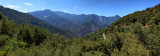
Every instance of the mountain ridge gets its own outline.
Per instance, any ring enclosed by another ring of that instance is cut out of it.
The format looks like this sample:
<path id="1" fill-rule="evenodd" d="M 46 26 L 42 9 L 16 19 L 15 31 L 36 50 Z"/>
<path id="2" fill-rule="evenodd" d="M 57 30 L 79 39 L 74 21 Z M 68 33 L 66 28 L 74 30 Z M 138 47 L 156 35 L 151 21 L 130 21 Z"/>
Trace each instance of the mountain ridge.
<path id="1" fill-rule="evenodd" d="M 9 20 L 13 20 L 14 22 L 19 24 L 23 23 L 27 24 L 25 23 L 29 24 L 28 23 L 32 25 L 30 26 L 40 26 L 41 27 L 49 30 L 53 33 L 59 33 L 66 36 L 72 35 L 72 33 L 65 30 L 59 29 L 56 27 L 41 20 L 33 16 L 32 15 L 17 11 L 18 10 L 15 10 L 1 6 L 0 7 L 0 13 L 1 11 L 3 15 L 4 14 L 7 18 L 8 17 Z"/>
<path id="2" fill-rule="evenodd" d="M 87 35 L 89 33 L 91 33 L 102 28 L 104 28 L 104 26 L 108 26 L 112 23 L 122 17 L 118 16 L 120 15 L 116 15 L 111 17 L 99 16 L 95 14 L 91 14 L 87 15 L 83 14 L 79 15 L 67 13 L 59 11 L 52 11 L 48 9 L 44 10 L 36 11 L 32 12 L 28 12 L 28 14 L 30 14 L 36 17 L 41 19 L 42 20 L 58 27 L 62 29 L 68 30 L 74 33 L 80 37 L 81 36 Z M 90 23 L 89 24 L 87 24 L 92 26 L 88 27 L 86 23 Z M 84 30 L 81 29 L 88 29 L 88 31 Z M 86 34 L 84 34 L 85 32 Z M 95 27 L 92 27 L 93 26 Z"/>

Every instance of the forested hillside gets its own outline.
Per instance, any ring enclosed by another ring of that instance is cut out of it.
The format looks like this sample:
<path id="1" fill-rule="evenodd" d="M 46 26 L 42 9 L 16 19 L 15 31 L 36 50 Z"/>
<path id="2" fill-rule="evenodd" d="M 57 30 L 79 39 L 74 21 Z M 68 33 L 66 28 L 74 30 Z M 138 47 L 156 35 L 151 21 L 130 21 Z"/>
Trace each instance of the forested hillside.
<path id="1" fill-rule="evenodd" d="M 32 27 L 28 24 L 17 24 L 12 21 L 8 21 L 8 18 L 7 18 L 3 15 L 0 13 L 0 56 L 10 56 L 8 55 L 13 56 L 15 55 L 10 54 L 16 52 L 16 49 L 18 52 L 18 49 L 24 48 L 26 49 L 32 46 L 33 45 L 37 46 L 41 44 L 39 43 L 42 43 L 44 40 L 45 39 L 51 36 L 52 36 L 50 32 L 49 34 L 49 31 L 45 29 L 43 29 L 37 26 Z M 19 54 L 21 54 L 20 52 Z"/>
<path id="2" fill-rule="evenodd" d="M 68 37 L 72 37 L 75 35 L 69 31 L 60 29 L 56 27 L 41 20 L 35 17 L 34 17 L 31 15 L 17 11 L 9 8 L 6 8 L 2 6 L 0 6 L 0 13 L 1 11 L 3 15 L 4 14 L 7 18 L 8 17 L 9 20 L 13 20 L 15 23 L 19 24 L 23 23 L 26 24 L 27 23 L 31 25 L 32 26 L 39 26 L 43 28 L 47 29 L 51 32 L 53 33 L 57 33 L 68 36 Z"/>

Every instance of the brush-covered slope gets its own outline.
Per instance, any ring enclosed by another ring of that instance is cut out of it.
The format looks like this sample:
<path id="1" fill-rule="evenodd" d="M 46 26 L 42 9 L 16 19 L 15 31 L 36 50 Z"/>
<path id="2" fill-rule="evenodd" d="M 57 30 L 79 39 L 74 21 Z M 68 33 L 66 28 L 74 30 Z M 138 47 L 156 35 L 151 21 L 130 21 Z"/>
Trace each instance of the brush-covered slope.
<path id="1" fill-rule="evenodd" d="M 160 5 L 157 5 L 157 6 L 150 8 L 148 8 L 142 11 L 137 11 L 131 14 L 125 16 L 121 18 L 121 19 L 111 25 L 124 24 L 128 25 L 133 24 L 137 22 L 142 23 L 144 25 L 151 24 L 155 23 L 153 24 L 158 24 L 159 21 L 160 23 L 159 19 L 160 9 Z"/>
<path id="2" fill-rule="evenodd" d="M 148 8 L 142 11 L 138 11 L 131 14 L 125 16 L 120 19 L 112 24 L 112 25 L 100 30 L 89 35 L 84 37 L 86 39 L 94 41 L 100 41 L 104 40 L 109 41 L 111 41 L 107 43 L 110 43 L 113 48 L 114 46 L 114 48 L 110 50 L 114 50 L 115 51 L 114 55 L 123 55 L 125 56 L 125 53 L 128 56 L 134 54 L 129 51 L 130 49 L 133 52 L 141 52 L 140 54 L 136 53 L 136 55 L 140 55 L 141 54 L 145 56 L 149 56 L 147 55 L 154 56 L 159 56 L 160 54 L 160 23 L 160 4 L 150 8 Z M 140 46 L 144 48 L 142 50 L 139 48 Z M 121 53 L 121 54 L 117 54 L 117 53 Z M 117 50 L 115 49 L 119 49 Z"/>

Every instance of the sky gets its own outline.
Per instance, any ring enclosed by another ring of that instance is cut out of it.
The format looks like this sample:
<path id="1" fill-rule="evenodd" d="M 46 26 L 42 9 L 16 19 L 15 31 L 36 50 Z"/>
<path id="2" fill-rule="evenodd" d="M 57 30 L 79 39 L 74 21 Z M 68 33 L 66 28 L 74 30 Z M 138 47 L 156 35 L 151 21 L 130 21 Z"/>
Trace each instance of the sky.
<path id="1" fill-rule="evenodd" d="M 159 4 L 160 2 L 160 0 L 0 0 L 0 5 L 4 6 L 5 7 L 11 8 L 22 12 L 33 12 L 33 11 L 49 9 L 53 11 L 60 11 L 73 14 L 96 14 L 102 16 L 112 16 L 117 15 L 124 16 L 128 14 L 132 13 L 136 11 L 141 11 L 147 8 L 152 7 Z"/>

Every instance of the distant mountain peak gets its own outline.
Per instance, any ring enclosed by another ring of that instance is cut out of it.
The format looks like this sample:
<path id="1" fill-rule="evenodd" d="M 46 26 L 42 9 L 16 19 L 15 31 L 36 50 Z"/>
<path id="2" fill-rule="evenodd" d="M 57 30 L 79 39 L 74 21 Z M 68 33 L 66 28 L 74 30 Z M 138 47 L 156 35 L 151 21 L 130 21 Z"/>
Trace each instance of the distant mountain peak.
<path id="1" fill-rule="evenodd" d="M 52 12 L 53 11 L 49 9 L 46 9 L 42 11 L 48 12 Z"/>
<path id="2" fill-rule="evenodd" d="M 97 16 L 99 15 L 93 14 L 89 14 L 92 16 Z"/>
<path id="3" fill-rule="evenodd" d="M 122 16 L 116 15 L 114 16 L 116 17 L 120 17 Z"/>
<path id="4" fill-rule="evenodd" d="M 121 18 L 121 16 L 117 15 L 114 16 L 116 20 L 117 20 Z"/>

